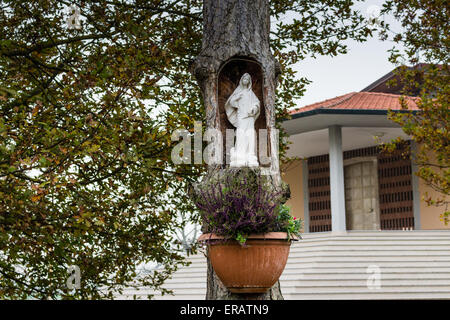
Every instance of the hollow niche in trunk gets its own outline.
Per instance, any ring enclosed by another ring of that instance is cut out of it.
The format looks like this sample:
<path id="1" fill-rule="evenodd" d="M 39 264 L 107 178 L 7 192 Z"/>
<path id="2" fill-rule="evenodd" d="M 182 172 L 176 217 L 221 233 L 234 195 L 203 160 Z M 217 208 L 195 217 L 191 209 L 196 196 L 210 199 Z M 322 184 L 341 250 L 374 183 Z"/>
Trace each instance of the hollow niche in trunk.
<path id="1" fill-rule="evenodd" d="M 260 129 L 267 130 L 266 115 L 263 90 L 264 85 L 263 83 L 264 79 L 262 69 L 259 63 L 249 58 L 243 58 L 237 57 L 229 60 L 220 67 L 218 79 L 218 99 L 220 128 L 222 135 L 224 148 L 223 163 L 230 164 L 230 149 L 233 145 L 227 145 L 227 129 L 229 134 L 232 129 L 235 135 L 235 128 L 228 119 L 225 110 L 225 103 L 239 84 L 241 78 L 246 72 L 251 76 L 252 90 L 260 102 L 260 113 L 255 122 L 255 128 L 257 140 L 257 155 L 260 166 L 266 167 L 270 165 L 265 157 L 270 157 L 270 150 L 269 135 L 268 131 L 260 131 Z M 260 158 L 260 143 L 266 144 Z M 228 141 L 234 142 L 234 138 Z"/>

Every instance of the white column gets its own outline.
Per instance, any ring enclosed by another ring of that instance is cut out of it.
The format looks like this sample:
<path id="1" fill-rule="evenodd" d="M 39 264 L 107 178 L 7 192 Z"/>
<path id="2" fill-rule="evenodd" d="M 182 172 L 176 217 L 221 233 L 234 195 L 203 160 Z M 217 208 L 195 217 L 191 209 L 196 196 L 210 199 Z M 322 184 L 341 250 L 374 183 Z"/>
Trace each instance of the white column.
<path id="1" fill-rule="evenodd" d="M 302 162 L 302 181 L 303 187 L 304 207 L 304 233 L 309 233 L 309 196 L 308 175 L 308 167 L 307 160 L 301 160 Z"/>
<path id="2" fill-rule="evenodd" d="M 342 139 L 342 131 L 340 126 L 330 126 L 328 130 L 329 134 L 329 157 L 330 179 L 331 217 L 332 215 L 332 232 L 342 232 L 346 231 L 345 202 L 344 172 L 343 162 Z"/>

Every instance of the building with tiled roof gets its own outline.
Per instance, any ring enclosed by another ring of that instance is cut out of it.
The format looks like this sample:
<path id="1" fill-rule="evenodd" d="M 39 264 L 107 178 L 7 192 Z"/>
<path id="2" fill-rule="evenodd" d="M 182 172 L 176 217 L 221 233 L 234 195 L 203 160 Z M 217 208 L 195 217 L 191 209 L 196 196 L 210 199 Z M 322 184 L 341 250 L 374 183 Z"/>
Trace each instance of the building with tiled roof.
<path id="1" fill-rule="evenodd" d="M 383 111 L 382 114 L 385 114 L 389 110 L 401 110 L 399 99 L 402 96 L 398 94 L 392 94 L 377 92 L 352 92 L 347 94 L 316 103 L 292 110 L 289 114 L 296 115 L 308 112 L 314 113 L 339 112 L 338 110 L 366 110 L 370 112 L 373 111 Z M 419 98 L 415 97 L 403 97 L 407 102 L 409 110 L 418 110 L 417 103 Z"/>
<path id="2" fill-rule="evenodd" d="M 388 119 L 388 110 L 417 112 L 420 98 L 413 96 L 401 96 L 401 85 L 394 88 L 388 86 L 388 81 L 395 77 L 395 72 L 390 72 L 364 89 L 360 92 L 353 92 L 295 109 L 290 111 L 291 118 L 283 123 L 291 143 L 287 155 L 302 158 L 295 165 L 285 169 L 284 179 L 291 185 L 294 195 L 290 201 L 294 213 L 305 221 L 305 232 L 313 232 L 365 230 L 448 229 L 439 218 L 443 208 L 427 207 L 420 197 L 426 193 L 431 194 L 435 193 L 413 174 L 417 169 L 411 159 L 406 159 L 397 154 L 384 154 L 380 151 L 379 144 L 400 137 L 407 141 L 406 153 L 414 152 L 417 147 L 396 123 Z M 400 97 L 405 100 L 408 110 L 402 110 Z M 303 196 L 294 196 L 300 192 Z"/>

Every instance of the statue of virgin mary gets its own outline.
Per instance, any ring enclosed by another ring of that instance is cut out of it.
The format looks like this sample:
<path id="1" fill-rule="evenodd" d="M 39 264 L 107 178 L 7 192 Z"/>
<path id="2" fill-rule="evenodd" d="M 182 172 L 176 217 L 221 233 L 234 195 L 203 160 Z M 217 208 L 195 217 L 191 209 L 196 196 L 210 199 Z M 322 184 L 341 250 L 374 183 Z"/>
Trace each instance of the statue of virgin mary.
<path id="1" fill-rule="evenodd" d="M 238 86 L 225 103 L 225 111 L 230 122 L 236 129 L 236 139 L 235 144 L 230 151 L 230 167 L 238 167 L 247 166 L 251 167 L 259 165 L 256 154 L 257 150 L 256 132 L 254 126 L 256 120 L 259 116 L 260 112 L 260 101 L 252 90 L 252 83 L 251 76 L 246 72 L 241 78 Z"/>

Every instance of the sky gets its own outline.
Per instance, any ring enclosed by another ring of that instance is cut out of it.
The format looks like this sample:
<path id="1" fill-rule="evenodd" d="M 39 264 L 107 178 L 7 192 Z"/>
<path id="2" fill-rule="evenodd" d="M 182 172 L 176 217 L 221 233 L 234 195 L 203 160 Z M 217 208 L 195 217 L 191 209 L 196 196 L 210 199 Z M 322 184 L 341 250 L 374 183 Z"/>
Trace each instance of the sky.
<path id="1" fill-rule="evenodd" d="M 393 42 L 382 41 L 376 36 L 365 42 L 361 43 L 354 41 L 348 41 L 348 53 L 344 55 L 340 55 L 336 57 L 319 57 L 315 59 L 310 58 L 297 63 L 294 68 L 298 73 L 298 77 L 305 77 L 313 82 L 306 87 L 306 91 L 303 97 L 297 101 L 297 107 L 304 106 L 348 93 L 361 90 L 373 82 L 397 67 L 388 61 L 389 54 L 387 51 L 393 47 Z M 362 2 L 355 6 L 359 10 L 365 15 L 368 15 L 367 10 L 375 5 L 381 7 L 383 1 L 373 0 Z M 394 27 L 399 24 L 391 17 L 383 17 Z"/>

